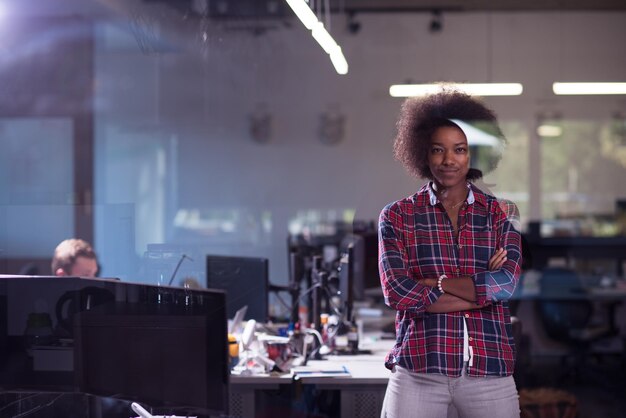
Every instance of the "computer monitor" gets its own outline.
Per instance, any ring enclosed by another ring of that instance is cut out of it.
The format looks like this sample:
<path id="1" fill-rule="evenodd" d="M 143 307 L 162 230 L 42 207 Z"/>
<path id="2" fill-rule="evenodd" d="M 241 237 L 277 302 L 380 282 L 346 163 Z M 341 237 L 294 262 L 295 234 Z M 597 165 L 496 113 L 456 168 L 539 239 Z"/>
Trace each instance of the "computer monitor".
<path id="1" fill-rule="evenodd" d="M 260 322 L 267 322 L 268 316 L 269 262 L 267 258 L 254 257 L 206 255 L 206 283 L 208 288 L 221 289 L 227 291 L 227 314 L 229 318 L 234 317 L 237 311 L 244 306 L 248 305 L 247 314 L 247 319 L 254 319 Z"/>
<path id="2" fill-rule="evenodd" d="M 353 296 L 354 300 L 364 300 L 368 289 L 376 288 L 380 290 L 380 282 L 378 270 L 378 241 L 377 232 L 373 231 L 366 231 L 368 232 L 346 234 L 341 242 L 340 248 L 342 252 L 345 252 L 349 246 L 353 247 L 352 269 L 353 279 Z"/>
<path id="3" fill-rule="evenodd" d="M 228 397 L 228 373 L 226 298 L 225 292 L 216 290 L 187 290 L 170 288 L 154 290 L 171 292 L 169 300 L 173 303 L 163 306 L 151 305 L 141 306 L 119 302 L 106 308 L 79 312 L 75 322 L 76 368 L 78 387 L 81 392 L 139 402 L 156 412 L 199 415 L 221 414 L 227 411 Z"/>
<path id="4" fill-rule="evenodd" d="M 18 392 L 50 392 L 81 393 L 137 402 L 162 414 L 219 415 L 228 413 L 228 388 L 229 382 L 226 295 L 224 291 L 171 288 L 109 280 L 68 277 L 0 276 L 0 389 Z M 54 405 L 43 402 L 37 409 L 53 411 Z M 60 326 L 65 323 L 72 331 L 70 335 Z M 163 292 L 169 293 L 167 298 L 157 297 Z M 158 300 L 168 300 L 170 304 L 159 304 Z M 20 412 L 6 409 L 9 415 Z M 107 294 L 112 297 L 98 297 Z"/>
<path id="5" fill-rule="evenodd" d="M 354 247 L 350 244 L 341 255 L 339 267 L 339 286 L 341 305 L 341 310 L 346 321 L 352 321 L 353 317 L 354 287 Z"/>

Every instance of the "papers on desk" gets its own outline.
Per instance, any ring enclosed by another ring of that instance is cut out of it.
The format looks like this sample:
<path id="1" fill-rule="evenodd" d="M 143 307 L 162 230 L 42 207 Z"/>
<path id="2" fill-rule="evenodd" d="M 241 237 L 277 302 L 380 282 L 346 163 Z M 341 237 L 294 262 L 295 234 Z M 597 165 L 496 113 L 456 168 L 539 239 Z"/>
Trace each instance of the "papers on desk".
<path id="1" fill-rule="evenodd" d="M 291 370 L 295 378 L 324 377 L 350 377 L 351 375 L 347 368 L 345 366 L 331 365 L 316 365 L 314 366 L 303 366 L 293 367 Z"/>

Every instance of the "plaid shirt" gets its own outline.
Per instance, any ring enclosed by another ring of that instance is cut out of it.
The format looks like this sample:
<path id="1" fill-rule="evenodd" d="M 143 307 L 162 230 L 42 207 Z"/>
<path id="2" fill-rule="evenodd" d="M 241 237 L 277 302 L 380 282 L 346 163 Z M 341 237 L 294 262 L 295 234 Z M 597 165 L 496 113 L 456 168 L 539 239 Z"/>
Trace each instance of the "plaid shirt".
<path id="1" fill-rule="evenodd" d="M 521 257 L 521 237 L 507 213 L 515 212 L 514 204 L 501 202 L 468 183 L 468 199 L 458 211 L 458 239 L 454 240 L 452 224 L 430 183 L 425 185 L 414 195 L 387 205 L 381 213 L 379 221 L 379 271 L 386 304 L 396 310 L 396 342 L 384 364 L 390 369 L 396 364 L 415 372 L 439 374 L 454 377 L 460 376 L 463 363 L 463 322 L 465 318 L 473 355 L 473 366 L 467 370 L 470 376 L 507 376 L 513 374 L 515 350 L 507 299 L 513 294 L 520 273 Z M 443 294 L 438 289 L 418 284 L 417 279 L 438 277 L 443 274 L 452 280 L 456 277 L 472 277 L 475 287 L 478 309 L 447 313 L 430 313 L 425 310 Z M 500 270 L 488 271 L 488 261 L 500 246 L 507 250 L 507 259 Z"/>

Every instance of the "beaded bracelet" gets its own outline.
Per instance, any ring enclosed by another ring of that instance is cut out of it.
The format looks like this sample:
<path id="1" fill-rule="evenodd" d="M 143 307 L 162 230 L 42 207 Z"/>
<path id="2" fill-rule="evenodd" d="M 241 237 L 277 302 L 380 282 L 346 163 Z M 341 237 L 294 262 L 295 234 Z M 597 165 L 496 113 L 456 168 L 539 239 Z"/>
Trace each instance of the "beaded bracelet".
<path id="1" fill-rule="evenodd" d="M 438 278 L 437 283 L 437 287 L 441 293 L 445 293 L 445 292 L 442 286 L 443 279 L 448 277 L 444 274 L 443 274 Z"/>

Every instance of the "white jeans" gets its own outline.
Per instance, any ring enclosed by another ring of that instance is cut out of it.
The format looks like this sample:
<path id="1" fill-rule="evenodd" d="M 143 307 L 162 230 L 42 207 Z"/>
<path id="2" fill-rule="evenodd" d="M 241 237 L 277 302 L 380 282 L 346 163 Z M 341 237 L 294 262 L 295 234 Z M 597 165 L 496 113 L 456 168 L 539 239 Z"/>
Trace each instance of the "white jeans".
<path id="1" fill-rule="evenodd" d="M 519 398 L 513 377 L 470 377 L 465 374 L 465 367 L 461 377 L 456 378 L 439 375 L 412 372 L 397 366 L 389 379 L 381 414 L 381 418 L 435 418 L 456 417 L 458 412 L 458 418 L 482 418 L 486 417 L 501 418 L 520 418 Z"/>

